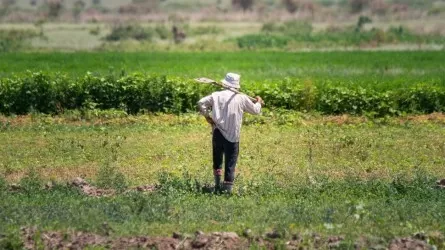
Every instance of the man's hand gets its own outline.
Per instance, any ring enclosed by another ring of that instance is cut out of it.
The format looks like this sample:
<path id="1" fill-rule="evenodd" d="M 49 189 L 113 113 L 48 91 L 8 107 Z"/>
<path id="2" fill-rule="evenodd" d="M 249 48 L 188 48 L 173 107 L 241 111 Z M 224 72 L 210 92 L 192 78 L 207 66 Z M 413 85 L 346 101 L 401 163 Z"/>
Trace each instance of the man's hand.
<path id="1" fill-rule="evenodd" d="M 213 126 L 215 124 L 211 117 L 207 116 L 205 116 L 206 121 L 211 125 Z"/>
<path id="2" fill-rule="evenodd" d="M 263 100 L 260 96 L 256 96 L 256 103 L 261 103 L 259 104 L 264 105 L 264 101 Z"/>

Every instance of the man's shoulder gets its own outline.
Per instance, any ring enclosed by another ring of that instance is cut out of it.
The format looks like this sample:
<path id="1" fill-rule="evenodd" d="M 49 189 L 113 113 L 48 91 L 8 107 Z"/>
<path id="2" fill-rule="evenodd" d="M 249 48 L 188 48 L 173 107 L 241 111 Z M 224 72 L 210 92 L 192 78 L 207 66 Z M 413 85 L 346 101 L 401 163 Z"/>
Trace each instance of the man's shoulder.
<path id="1" fill-rule="evenodd" d="M 217 96 L 226 95 L 230 95 L 234 93 L 229 90 L 223 89 L 225 90 L 216 91 L 211 94 L 214 95 L 219 95 Z"/>

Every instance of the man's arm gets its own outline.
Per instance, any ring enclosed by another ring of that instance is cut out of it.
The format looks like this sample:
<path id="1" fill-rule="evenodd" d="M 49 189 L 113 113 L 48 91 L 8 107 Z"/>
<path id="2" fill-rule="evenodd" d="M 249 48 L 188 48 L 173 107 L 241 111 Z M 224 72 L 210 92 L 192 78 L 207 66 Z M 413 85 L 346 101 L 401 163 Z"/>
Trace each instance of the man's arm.
<path id="1" fill-rule="evenodd" d="M 248 113 L 256 115 L 260 114 L 262 106 L 261 103 L 263 103 L 263 101 L 261 97 L 257 96 L 256 98 L 256 102 L 255 103 L 250 100 L 250 99 L 246 97 L 244 103 L 244 111 L 248 112 Z"/>
<path id="2" fill-rule="evenodd" d="M 213 105 L 213 99 L 212 95 L 208 95 L 210 96 L 207 96 L 198 101 L 198 107 L 200 114 L 204 116 L 209 124 L 213 125 L 214 123 L 211 117 L 211 109 Z"/>

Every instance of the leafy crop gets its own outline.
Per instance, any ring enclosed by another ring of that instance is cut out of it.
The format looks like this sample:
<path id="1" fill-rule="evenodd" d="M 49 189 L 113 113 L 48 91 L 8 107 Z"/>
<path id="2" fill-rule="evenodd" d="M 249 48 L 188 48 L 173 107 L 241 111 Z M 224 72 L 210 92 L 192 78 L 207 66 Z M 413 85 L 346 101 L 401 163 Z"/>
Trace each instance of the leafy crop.
<path id="1" fill-rule="evenodd" d="M 21 76 L 0 79 L 0 112 L 4 114 L 26 114 L 32 112 L 55 114 L 74 109 L 84 110 L 93 109 L 119 109 L 131 114 L 135 114 L 143 111 L 154 112 L 179 113 L 194 111 L 196 102 L 203 96 L 216 90 L 212 87 L 181 78 L 169 78 L 165 76 L 135 74 L 118 77 L 113 75 L 97 76 L 90 73 L 81 78 L 73 78 L 60 74 L 53 75 L 39 72 Z M 287 78 L 282 81 L 269 81 L 261 83 L 246 83 L 244 89 L 247 93 L 260 95 L 270 107 L 281 108 L 299 111 L 315 111 L 327 114 L 371 114 L 375 116 L 395 115 L 403 113 L 425 113 L 440 112 L 445 110 L 445 87 L 439 85 L 424 83 L 412 84 L 405 87 L 387 88 L 383 90 L 363 87 L 341 82 L 335 83 L 314 84 L 296 79 Z"/>

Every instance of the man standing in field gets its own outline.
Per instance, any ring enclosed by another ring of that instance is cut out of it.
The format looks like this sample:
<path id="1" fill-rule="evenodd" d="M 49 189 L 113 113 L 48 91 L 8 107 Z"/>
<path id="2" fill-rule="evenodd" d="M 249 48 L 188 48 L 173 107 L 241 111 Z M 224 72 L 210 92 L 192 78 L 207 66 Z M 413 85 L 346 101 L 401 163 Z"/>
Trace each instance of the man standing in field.
<path id="1" fill-rule="evenodd" d="M 254 103 L 245 94 L 237 94 L 227 89 L 216 92 L 199 100 L 198 105 L 200 112 L 206 119 L 208 123 L 212 125 L 213 134 L 212 138 L 213 152 L 213 168 L 215 184 L 215 191 L 221 191 L 231 193 L 233 186 L 235 175 L 235 169 L 238 157 L 239 151 L 240 132 L 242 123 L 243 113 L 247 112 L 254 115 L 260 114 L 262 101 L 261 97 L 257 96 Z M 240 86 L 240 75 L 233 73 L 228 73 L 225 78 L 220 82 L 227 87 L 239 90 Z M 225 159 L 224 180 L 223 185 L 221 185 L 223 154 Z"/>

